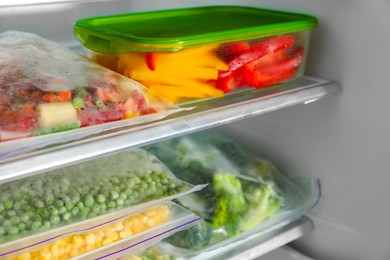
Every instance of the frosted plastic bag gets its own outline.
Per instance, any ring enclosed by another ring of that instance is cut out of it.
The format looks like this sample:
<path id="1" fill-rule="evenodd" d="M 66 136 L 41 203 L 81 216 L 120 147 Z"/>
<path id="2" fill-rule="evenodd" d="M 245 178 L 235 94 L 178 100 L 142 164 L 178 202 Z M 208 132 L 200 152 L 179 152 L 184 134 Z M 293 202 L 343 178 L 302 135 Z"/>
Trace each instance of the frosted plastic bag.
<path id="1" fill-rule="evenodd" d="M 27 259 L 31 258 L 60 259 L 89 259 L 104 258 L 109 254 L 116 255 L 115 250 L 119 247 L 133 245 L 137 243 L 146 244 L 151 244 L 151 242 L 142 242 L 145 237 L 154 240 L 155 243 L 165 237 L 172 233 L 171 230 L 180 230 L 187 226 L 200 220 L 198 216 L 171 202 L 167 202 L 160 205 L 152 207 L 142 211 L 115 218 L 99 225 L 92 226 L 91 223 L 85 223 L 81 230 L 76 230 L 60 238 L 47 239 L 44 243 L 36 245 L 27 249 L 6 256 L 4 259 Z M 157 236 L 158 240 L 154 238 L 156 232 L 166 233 L 166 236 Z M 123 250 L 127 253 L 134 249 Z"/>
<path id="2" fill-rule="evenodd" d="M 33 34 L 14 31 L 0 32 L 0 142 L 27 137 L 37 136 L 77 129 L 77 136 L 63 135 L 45 144 L 64 142 L 70 139 L 98 133 L 110 129 L 143 123 L 159 119 L 178 110 L 178 108 L 169 104 L 163 99 L 137 82 L 105 68 L 83 56 L 71 50 Z M 34 147 L 39 147 L 45 139 L 38 139 Z M 16 143 L 11 147 L 5 146 L 4 150 L 0 147 L 0 151 L 8 150 L 20 144 Z M 109 124 L 104 127 L 91 127 L 103 124 Z M 0 154 L 0 158 L 4 156 Z"/>
<path id="3" fill-rule="evenodd" d="M 45 240 L 49 237 L 58 237 L 83 227 L 86 221 L 89 225 L 98 225 L 116 217 L 132 213 L 160 203 L 201 189 L 204 185 L 194 186 L 176 178 L 164 164 L 144 150 L 136 149 L 105 157 L 22 179 L 9 182 L 0 186 L 0 205 L 1 231 L 0 257 L 4 256 L 11 252 L 32 246 Z"/>
<path id="4" fill-rule="evenodd" d="M 285 221 L 291 221 L 301 216 L 310 209 L 318 202 L 319 190 L 316 181 L 306 180 L 306 186 L 299 180 L 289 179 L 280 172 L 269 162 L 247 152 L 236 143 L 224 137 L 220 133 L 208 135 L 200 133 L 148 146 L 146 149 L 155 155 L 169 167 L 177 176 L 190 183 L 199 183 L 206 182 L 210 185 L 199 192 L 177 199 L 180 204 L 203 218 L 205 222 L 200 223 L 185 231 L 179 232 L 165 240 L 168 251 L 175 255 L 188 257 L 193 256 L 200 252 L 212 250 L 249 235 L 271 227 Z M 220 144 L 229 144 L 229 147 Z"/>

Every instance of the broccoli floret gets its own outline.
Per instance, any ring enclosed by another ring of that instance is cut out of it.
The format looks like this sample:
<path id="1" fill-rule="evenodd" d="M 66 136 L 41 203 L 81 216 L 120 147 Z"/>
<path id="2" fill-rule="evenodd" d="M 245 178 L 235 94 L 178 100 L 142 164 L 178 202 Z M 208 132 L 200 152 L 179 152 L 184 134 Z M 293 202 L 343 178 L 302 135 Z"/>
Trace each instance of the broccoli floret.
<path id="1" fill-rule="evenodd" d="M 188 229 L 180 231 L 169 237 L 163 240 L 171 244 L 179 247 L 188 249 L 197 250 L 201 249 L 209 244 L 213 234 L 213 229 L 210 223 L 203 221 Z"/>
<path id="2" fill-rule="evenodd" d="M 213 187 L 216 195 L 215 199 L 214 214 L 212 224 L 214 228 L 218 228 L 224 226 L 228 235 L 234 235 L 238 233 L 239 229 L 239 225 L 241 216 L 247 209 L 248 205 L 245 199 L 240 180 L 233 175 L 229 174 L 216 174 L 213 179 Z"/>
<path id="3" fill-rule="evenodd" d="M 249 204 L 248 210 L 241 218 L 240 226 L 239 231 L 241 232 L 252 228 L 260 224 L 265 220 L 272 216 L 282 209 L 284 202 L 283 198 L 279 196 L 271 184 L 265 183 L 257 187 L 253 186 L 246 188 L 245 197 Z"/>

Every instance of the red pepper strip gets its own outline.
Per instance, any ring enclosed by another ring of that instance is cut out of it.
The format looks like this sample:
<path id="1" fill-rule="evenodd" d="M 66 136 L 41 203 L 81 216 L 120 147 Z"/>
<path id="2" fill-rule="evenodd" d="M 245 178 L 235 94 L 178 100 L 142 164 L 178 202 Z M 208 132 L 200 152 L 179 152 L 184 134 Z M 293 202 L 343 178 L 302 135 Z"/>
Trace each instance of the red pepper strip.
<path id="1" fill-rule="evenodd" d="M 148 67 L 151 71 L 155 71 L 156 67 L 156 57 L 154 52 L 150 52 L 148 53 L 147 53 L 145 57 L 146 61 L 146 63 Z"/>
<path id="2" fill-rule="evenodd" d="M 237 87 L 236 85 L 235 76 L 236 78 L 236 73 L 228 71 L 219 71 L 218 78 L 216 82 L 215 87 L 225 92 L 225 93 L 233 91 Z"/>
<path id="3" fill-rule="evenodd" d="M 251 47 L 248 42 L 244 41 L 240 41 L 242 42 L 233 42 L 225 43 L 220 46 L 217 51 L 218 56 L 219 56 L 225 61 L 230 61 L 238 55 L 251 48 Z"/>
<path id="4" fill-rule="evenodd" d="M 228 63 L 229 67 L 229 71 L 234 71 L 245 65 L 266 55 L 270 53 L 278 51 L 292 46 L 295 41 L 293 37 L 289 35 L 283 35 L 285 36 L 275 37 L 271 38 L 263 42 L 259 43 L 255 45 L 250 49 L 246 51 L 239 55 Z"/>
<path id="5" fill-rule="evenodd" d="M 260 88 L 278 83 L 293 77 L 296 72 L 296 69 L 303 60 L 303 49 L 299 47 L 293 54 L 293 55 L 275 63 L 265 62 L 260 59 L 254 61 L 246 65 L 242 68 L 241 72 L 243 83 L 256 88 Z"/>

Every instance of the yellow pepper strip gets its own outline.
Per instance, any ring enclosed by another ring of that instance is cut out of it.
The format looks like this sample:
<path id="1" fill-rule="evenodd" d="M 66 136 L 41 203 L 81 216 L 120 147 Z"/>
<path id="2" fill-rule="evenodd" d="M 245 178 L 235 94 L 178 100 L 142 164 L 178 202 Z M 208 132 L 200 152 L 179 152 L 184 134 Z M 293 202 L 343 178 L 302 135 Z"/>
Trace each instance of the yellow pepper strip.
<path id="1" fill-rule="evenodd" d="M 125 64 L 127 68 L 147 69 L 148 68 L 146 62 L 145 53 L 139 52 L 130 52 L 128 53 L 119 55 L 119 60 Z"/>
<path id="2" fill-rule="evenodd" d="M 174 98 L 174 100 L 178 100 L 182 98 L 202 98 L 207 97 L 207 95 L 199 89 L 191 87 L 183 86 L 162 85 L 156 84 L 147 84 L 148 88 L 169 100 L 173 100 L 171 99 Z"/>
<path id="3" fill-rule="evenodd" d="M 199 91 L 205 94 L 207 95 L 205 96 L 221 97 L 225 94 L 223 91 L 215 88 L 209 84 L 206 83 L 198 80 L 173 78 L 161 79 L 160 82 L 154 82 L 149 78 L 150 81 L 145 80 L 141 80 L 145 86 L 149 87 L 151 85 L 162 85 L 177 86 L 185 88 L 189 88 L 188 92 Z"/>
<path id="4" fill-rule="evenodd" d="M 211 79 L 218 79 L 218 72 L 215 68 L 198 67 L 194 67 L 190 68 L 184 67 L 180 68 L 180 67 L 174 68 L 176 67 L 160 67 L 154 71 L 148 69 L 144 69 L 138 68 L 128 70 L 128 68 L 124 71 L 132 78 L 136 80 L 143 80 L 150 79 L 152 80 L 164 78 L 171 78 L 169 77 L 175 78 L 198 79 L 202 79 L 206 80 Z"/>
<path id="5" fill-rule="evenodd" d="M 155 53 L 155 58 L 156 70 L 162 67 L 175 67 L 179 68 L 188 67 L 203 67 L 214 68 L 218 70 L 228 70 L 228 65 L 218 57 L 212 52 L 208 51 L 193 51 L 193 49 L 189 49 L 181 51 L 169 53 L 161 52 Z"/>
<path id="6" fill-rule="evenodd" d="M 67 237 L 59 239 L 52 243 L 46 245 L 41 249 L 31 252 L 24 252 L 17 256 L 15 256 L 11 259 L 18 260 L 35 260 L 48 259 L 46 260 L 57 259 L 66 260 L 83 254 L 87 252 L 95 249 L 115 242 L 164 223 L 168 221 L 170 217 L 170 209 L 166 206 L 158 206 L 146 210 L 142 212 L 120 220 L 102 228 L 88 233 L 71 235 Z"/>

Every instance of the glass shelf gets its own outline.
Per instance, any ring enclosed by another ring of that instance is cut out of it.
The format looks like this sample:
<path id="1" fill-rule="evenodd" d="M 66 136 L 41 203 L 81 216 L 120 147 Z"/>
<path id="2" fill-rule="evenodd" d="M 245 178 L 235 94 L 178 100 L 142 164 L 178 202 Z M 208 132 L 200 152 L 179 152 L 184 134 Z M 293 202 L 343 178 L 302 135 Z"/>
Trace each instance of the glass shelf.
<path id="1" fill-rule="evenodd" d="M 46 143 L 46 146 L 37 148 L 39 143 L 35 142 L 33 137 L 10 142 L 0 143 L 0 183 L 1 183 L 39 173 L 49 170 L 77 163 L 134 147 L 138 147 L 155 142 L 226 124 L 243 119 L 299 104 L 307 104 L 339 92 L 342 88 L 335 82 L 306 76 L 298 82 L 260 90 L 248 90 L 228 95 L 220 99 L 212 99 L 190 104 L 182 105 L 184 110 L 160 120 L 133 126 L 128 126 L 112 129 L 105 129 L 100 132 L 85 136 L 79 139 L 66 138 L 61 139 L 66 141 L 54 143 Z M 72 130 L 68 132 L 61 135 L 71 135 Z M 47 138 L 51 138 L 49 134 Z"/>
<path id="2" fill-rule="evenodd" d="M 181 254 L 179 249 L 168 244 L 163 241 L 151 247 L 137 253 L 137 255 L 141 255 L 151 249 L 164 256 L 172 256 L 177 259 L 204 260 L 238 260 L 243 259 L 247 260 L 262 259 L 261 256 L 265 255 L 270 252 L 278 249 L 295 240 L 300 238 L 306 234 L 313 231 L 314 227 L 312 222 L 307 216 L 302 216 L 294 220 L 281 222 L 278 224 L 259 232 L 253 233 L 243 238 L 219 247 L 213 250 L 206 251 L 198 254 L 192 255 Z"/>

